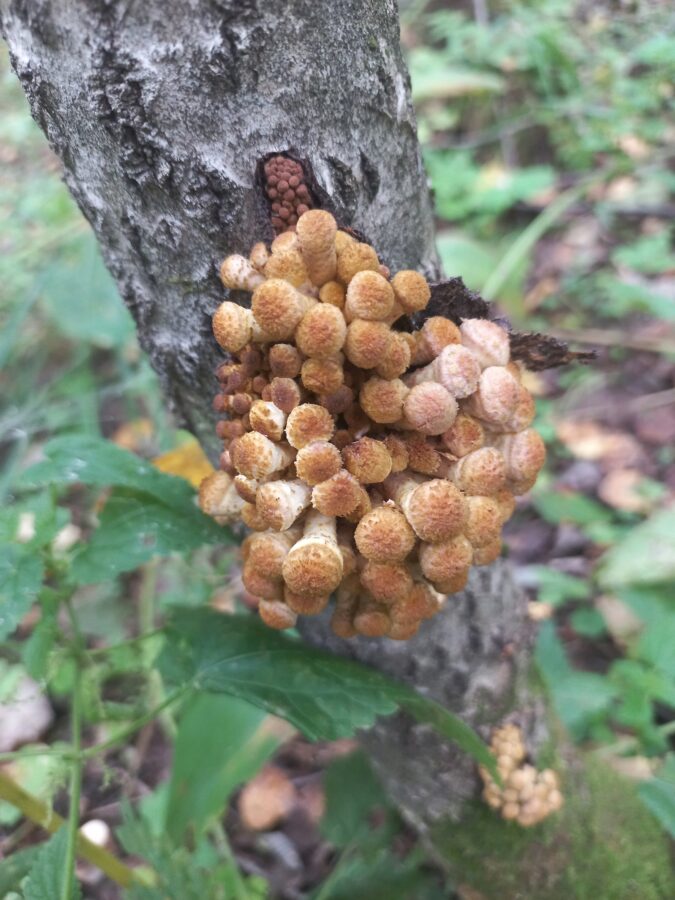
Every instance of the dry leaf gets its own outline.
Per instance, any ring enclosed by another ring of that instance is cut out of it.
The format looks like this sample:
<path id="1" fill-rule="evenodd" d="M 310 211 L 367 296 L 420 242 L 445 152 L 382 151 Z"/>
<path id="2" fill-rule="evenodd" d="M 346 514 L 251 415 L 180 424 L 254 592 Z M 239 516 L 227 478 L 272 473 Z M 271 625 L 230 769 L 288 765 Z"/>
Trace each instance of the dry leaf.
<path id="1" fill-rule="evenodd" d="M 287 816 L 295 801 L 295 788 L 284 771 L 278 767 L 270 765 L 262 769 L 242 790 L 239 797 L 238 808 L 242 823 L 246 828 L 256 831 L 262 831 L 271 829 Z"/>
<path id="2" fill-rule="evenodd" d="M 637 513 L 648 513 L 653 507 L 654 503 L 640 493 L 640 488 L 644 481 L 644 476 L 638 469 L 614 469 L 605 476 L 598 487 L 598 495 L 606 504 L 616 509 Z"/>
<path id="3" fill-rule="evenodd" d="M 122 424 L 112 435 L 111 440 L 120 447 L 127 450 L 141 454 L 149 449 L 154 435 L 154 429 L 152 421 L 146 418 L 142 418 Z"/>
<path id="4" fill-rule="evenodd" d="M 539 622 L 551 618 L 553 611 L 553 606 L 549 603 L 541 601 L 529 601 L 527 607 L 527 612 L 528 616 L 532 621 Z"/>
<path id="5" fill-rule="evenodd" d="M 615 642 L 620 646 L 625 647 L 629 639 L 638 634 L 642 628 L 642 622 L 633 612 L 627 604 L 612 595 L 601 595 L 595 599 L 595 606 L 604 619 L 607 629 Z"/>
<path id="6" fill-rule="evenodd" d="M 639 443 L 628 433 L 609 430 L 594 422 L 569 419 L 559 421 L 556 427 L 557 436 L 576 458 L 603 462 L 608 465 L 629 466 L 642 458 L 642 451 Z"/>
<path id="7" fill-rule="evenodd" d="M 215 471 L 196 439 L 190 438 L 177 448 L 155 458 L 152 463 L 156 468 L 163 472 L 184 478 L 197 489 L 202 480 Z"/>

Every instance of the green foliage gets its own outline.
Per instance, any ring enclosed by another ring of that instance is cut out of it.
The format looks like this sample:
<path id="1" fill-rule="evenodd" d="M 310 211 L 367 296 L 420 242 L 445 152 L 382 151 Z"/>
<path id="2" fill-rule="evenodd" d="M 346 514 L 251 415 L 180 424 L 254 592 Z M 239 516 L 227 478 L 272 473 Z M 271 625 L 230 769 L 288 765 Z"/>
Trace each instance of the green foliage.
<path id="1" fill-rule="evenodd" d="M 27 879 L 22 887 L 24 900 L 54 900 L 58 890 L 60 896 L 60 885 L 63 879 L 63 874 L 65 866 L 67 845 L 67 829 L 63 825 L 39 850 L 32 865 Z M 70 900 L 80 900 L 82 895 L 78 885 L 75 885 Z"/>
<path id="2" fill-rule="evenodd" d="M 658 773 L 655 777 L 641 784 L 638 791 L 640 797 L 645 804 L 654 814 L 671 836 L 675 838 L 675 754 L 670 753 L 666 756 L 665 760 Z"/>
<path id="3" fill-rule="evenodd" d="M 182 712 L 175 741 L 172 770 L 169 784 L 165 826 L 167 833 L 178 845 L 190 825 L 199 832 L 219 816 L 234 790 L 254 776 L 264 763 L 280 744 L 282 732 L 266 725 L 269 720 L 259 708 L 243 700 L 223 694 L 199 694 L 192 697 Z"/>
<path id="4" fill-rule="evenodd" d="M 346 659 L 309 648 L 298 640 L 274 631 L 248 616 L 222 616 L 210 610 L 173 609 L 167 629 L 167 644 L 159 660 L 159 667 L 166 682 L 181 688 L 190 687 L 200 691 L 231 694 L 286 719 L 314 740 L 330 740 L 353 734 L 356 729 L 370 726 L 378 715 L 389 715 L 401 706 L 421 721 L 434 725 L 437 730 L 490 768 L 494 768 L 494 761 L 484 745 L 462 721 L 434 702 L 373 670 Z"/>
<path id="5" fill-rule="evenodd" d="M 359 841 L 371 830 L 368 820 L 368 815 L 376 810 L 389 812 L 389 801 L 380 783 L 375 776 L 364 752 L 355 752 L 333 762 L 327 770 L 324 777 L 327 809 L 321 824 L 321 831 L 328 840 L 337 847 L 343 847 L 353 842 Z"/>
<path id="6" fill-rule="evenodd" d="M 633 585 L 658 583 L 675 577 L 675 509 L 669 508 L 656 513 L 640 525 L 633 529 L 618 543 L 608 551 L 604 558 L 599 571 L 600 583 L 607 588 L 617 588 Z"/>

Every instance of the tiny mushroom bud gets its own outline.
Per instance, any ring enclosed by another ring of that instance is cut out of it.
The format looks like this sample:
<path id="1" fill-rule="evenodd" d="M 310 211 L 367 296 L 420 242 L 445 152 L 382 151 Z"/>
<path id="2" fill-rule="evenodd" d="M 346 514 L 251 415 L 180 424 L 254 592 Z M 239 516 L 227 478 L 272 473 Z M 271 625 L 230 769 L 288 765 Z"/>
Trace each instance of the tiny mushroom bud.
<path id="1" fill-rule="evenodd" d="M 273 377 L 296 378 L 301 371 L 302 359 L 296 347 L 290 344 L 277 343 L 271 346 L 269 352 L 269 360 L 270 370 Z"/>
<path id="2" fill-rule="evenodd" d="M 321 210 L 309 210 L 301 215 L 297 222 L 296 231 L 298 241 L 312 282 L 319 287 L 330 281 L 335 279 L 337 265 L 335 243 L 337 227 L 334 217 L 328 212 Z"/>
<path id="3" fill-rule="evenodd" d="M 250 424 L 253 430 L 267 436 L 270 440 L 279 441 L 283 435 L 286 418 L 286 414 L 274 403 L 261 400 L 256 400 L 252 405 L 249 412 Z"/>
<path id="4" fill-rule="evenodd" d="M 280 480 L 267 482 L 260 487 L 257 493 L 256 504 L 258 510 L 261 515 L 275 531 L 284 531 L 291 527 L 300 514 L 311 504 L 311 489 L 300 479 L 290 481 Z"/>
<path id="5" fill-rule="evenodd" d="M 220 276 L 224 287 L 228 289 L 252 291 L 265 281 L 265 277 L 259 272 L 249 260 L 238 254 L 232 254 L 223 261 L 220 268 Z"/>
<path id="6" fill-rule="evenodd" d="M 313 486 L 325 481 L 338 473 L 342 467 L 342 460 L 340 452 L 336 446 L 324 440 L 319 440 L 308 444 L 298 451 L 295 463 L 298 477 L 302 479 L 309 485 Z"/>
<path id="7" fill-rule="evenodd" d="M 478 359 L 482 369 L 494 366 L 505 366 L 509 363 L 510 353 L 509 335 L 502 327 L 495 322 L 485 319 L 465 319 L 460 326 L 461 337 L 463 345 L 472 351 Z"/>
<path id="8" fill-rule="evenodd" d="M 506 464 L 500 451 L 493 447 L 483 447 L 464 456 L 457 462 L 450 466 L 447 475 L 457 486 L 460 490 L 468 494 L 493 495 L 504 487 L 506 479 Z"/>
<path id="9" fill-rule="evenodd" d="M 464 533 L 466 537 L 474 547 L 482 547 L 497 540 L 500 536 L 502 524 L 502 510 L 499 504 L 493 497 L 485 496 L 470 496 L 466 498 L 468 510 L 468 515 Z"/>
<path id="10" fill-rule="evenodd" d="M 391 314 L 394 304 L 394 292 L 390 283 L 379 273 L 372 271 L 361 271 L 354 275 L 348 285 L 344 310 L 348 322 L 354 319 L 375 320 L 384 320 Z"/>
<path id="11" fill-rule="evenodd" d="M 414 365 L 423 365 L 435 359 L 447 345 L 460 344 L 461 338 L 459 329 L 451 320 L 441 316 L 433 316 L 425 320 L 420 331 L 415 334 L 415 345 L 412 361 Z"/>
<path id="12" fill-rule="evenodd" d="M 224 524 L 238 517 L 243 506 L 244 502 L 239 495 L 233 482 L 231 475 L 223 471 L 216 471 L 202 480 L 199 489 L 199 506 L 204 513 L 216 519 L 219 524 Z"/>
<path id="13" fill-rule="evenodd" d="M 360 581 L 364 588 L 380 603 L 389 604 L 396 602 L 409 594 L 413 586 L 413 579 L 406 564 L 379 562 L 367 560 L 360 574 Z"/>
<path id="14" fill-rule="evenodd" d="M 373 638 L 382 637 L 388 634 L 391 626 L 391 622 L 385 606 L 377 603 L 374 599 L 362 594 L 359 600 L 354 616 L 354 626 L 358 634 Z"/>
<path id="15" fill-rule="evenodd" d="M 255 291 L 252 298 L 252 309 L 253 315 L 260 328 L 274 340 L 284 340 L 291 337 L 305 314 L 316 302 L 298 291 L 289 283 L 280 279 L 270 279 L 259 286 Z"/>
<path id="16" fill-rule="evenodd" d="M 368 437 L 363 437 L 343 449 L 342 455 L 346 469 L 362 483 L 367 484 L 382 482 L 391 473 L 391 457 L 384 443 Z"/>
<path id="17" fill-rule="evenodd" d="M 357 273 L 368 270 L 378 273 L 379 265 L 377 254 L 373 248 L 367 244 L 350 241 L 337 249 L 337 276 L 343 284 L 348 285 Z"/>
<path id="18" fill-rule="evenodd" d="M 292 447 L 299 449 L 316 440 L 330 440 L 334 432 L 334 420 L 328 411 L 322 407 L 315 404 L 305 403 L 294 408 L 289 415 L 286 426 L 286 436 Z"/>
<path id="19" fill-rule="evenodd" d="M 405 376 L 403 380 L 410 387 L 426 382 L 438 382 L 450 392 L 457 399 L 468 397 L 473 394 L 478 385 L 481 371 L 477 360 L 470 351 L 458 344 L 450 344 L 444 348 L 439 355 L 428 365 Z"/>
<path id="20" fill-rule="evenodd" d="M 288 467 L 293 461 L 295 455 L 291 449 L 286 445 L 273 442 L 265 436 L 257 432 L 248 432 L 237 439 L 232 452 L 233 463 L 238 472 L 250 478 L 259 479 Z"/>
<path id="21" fill-rule="evenodd" d="M 382 506 L 369 512 L 360 520 L 355 532 L 355 539 L 356 545 L 361 554 L 367 559 L 379 562 L 400 562 L 411 552 L 415 543 L 415 534 L 402 513 L 392 507 Z"/>
<path id="22" fill-rule="evenodd" d="M 261 342 L 269 340 L 255 320 L 251 311 L 227 300 L 220 305 L 213 316 L 212 327 L 215 338 L 222 349 L 233 354 L 240 350 L 252 340 Z"/>
<path id="23" fill-rule="evenodd" d="M 324 359 L 308 358 L 303 364 L 301 372 L 302 385 L 309 391 L 322 395 L 330 395 L 339 390 L 343 383 L 344 377 L 344 371 L 342 362 L 335 359 Z"/>
<path id="24" fill-rule="evenodd" d="M 281 630 L 293 627 L 297 621 L 297 615 L 287 604 L 280 600 L 271 600 L 261 599 L 258 609 L 260 617 L 267 626 L 277 630 Z"/>
<path id="25" fill-rule="evenodd" d="M 319 298 L 322 302 L 336 307 L 343 310 L 346 300 L 346 294 L 344 286 L 340 282 L 334 281 L 329 281 L 322 285 L 319 292 Z"/>
<path id="26" fill-rule="evenodd" d="M 411 354 L 410 343 L 402 333 L 392 332 L 386 349 L 386 353 L 384 357 L 375 368 L 375 372 L 383 379 L 396 379 L 407 371 L 411 363 Z"/>
<path id="27" fill-rule="evenodd" d="M 435 584 L 441 584 L 457 576 L 467 570 L 471 564 L 473 553 L 473 549 L 468 539 L 462 535 L 458 535 L 444 542 L 438 543 L 424 543 L 419 546 L 419 563 L 425 578 Z"/>
<path id="28" fill-rule="evenodd" d="M 506 368 L 499 366 L 491 366 L 482 371 L 476 392 L 466 402 L 466 411 L 491 425 L 502 425 L 507 422 L 514 412 L 520 399 L 520 384 Z"/>
<path id="29" fill-rule="evenodd" d="M 403 413 L 403 405 L 409 390 L 405 384 L 398 378 L 387 380 L 372 376 L 362 387 L 359 396 L 359 401 L 363 410 L 374 422 L 382 424 L 398 422 Z"/>
<path id="30" fill-rule="evenodd" d="M 335 357 L 343 347 L 347 334 L 347 326 L 342 313 L 337 307 L 325 304 L 317 304 L 305 314 L 297 328 L 295 339 L 298 349 L 307 356 L 325 359 Z"/>
<path id="31" fill-rule="evenodd" d="M 348 360 L 358 368 L 367 369 L 373 368 L 380 363 L 387 350 L 392 333 L 390 327 L 383 322 L 354 319 L 347 328 L 347 334 L 344 346 L 344 352 Z"/>
<path id="32" fill-rule="evenodd" d="M 362 489 L 357 479 L 352 474 L 342 469 L 337 473 L 315 485 L 312 491 L 312 506 L 326 516 L 347 516 L 354 512 L 362 498 Z"/>
<path id="33" fill-rule="evenodd" d="M 326 516 L 315 510 L 310 510 L 306 516 L 303 536 L 289 552 L 284 562 L 282 571 L 285 583 L 293 593 L 306 596 L 328 596 L 340 583 L 343 573 L 343 564 L 342 555 L 337 544 L 335 519 Z"/>
<path id="34" fill-rule="evenodd" d="M 401 425 L 426 435 L 439 435 L 446 431 L 455 420 L 458 409 L 457 402 L 450 392 L 439 383 L 430 381 L 414 385 L 407 395 L 403 407 L 404 415 Z"/>
<path id="35" fill-rule="evenodd" d="M 384 483 L 384 488 L 388 495 L 401 508 L 414 531 L 421 540 L 434 543 L 443 541 L 460 533 L 465 525 L 467 514 L 465 499 L 462 494 L 453 484 L 441 479 L 424 480 L 418 476 L 410 476 L 403 473 L 396 475 L 390 475 Z"/>
<path id="36" fill-rule="evenodd" d="M 320 405 L 326 408 L 331 415 L 336 416 L 346 412 L 354 403 L 354 393 L 351 387 L 343 384 L 338 389 L 333 392 L 325 394 L 320 394 L 318 398 Z"/>
<path id="37" fill-rule="evenodd" d="M 481 448 L 485 441 L 485 434 L 482 424 L 476 419 L 464 412 L 460 412 L 452 425 L 442 436 L 442 442 L 455 457 L 462 457 Z"/>
<path id="38" fill-rule="evenodd" d="M 392 285 L 397 301 L 405 313 L 411 313 L 418 312 L 426 308 L 431 296 L 430 288 L 424 276 L 413 270 L 401 270 L 392 279 Z"/>
<path id="39" fill-rule="evenodd" d="M 293 248 L 277 252 L 273 252 L 265 266 L 264 273 L 267 279 L 277 278 L 288 282 L 297 288 L 310 281 L 310 275 L 302 255 L 298 249 Z"/>

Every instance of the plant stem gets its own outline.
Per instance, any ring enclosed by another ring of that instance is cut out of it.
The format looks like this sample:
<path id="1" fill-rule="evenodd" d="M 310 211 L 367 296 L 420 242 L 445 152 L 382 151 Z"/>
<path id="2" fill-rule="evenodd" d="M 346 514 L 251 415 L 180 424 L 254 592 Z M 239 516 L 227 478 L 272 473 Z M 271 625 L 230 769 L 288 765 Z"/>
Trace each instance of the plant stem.
<path id="1" fill-rule="evenodd" d="M 233 900 L 249 900 L 249 892 L 243 879 L 235 856 L 230 844 L 225 830 L 221 822 L 217 821 L 211 826 L 211 830 L 221 855 L 232 867 L 233 877 L 233 886 L 235 894 Z"/>
<path id="2" fill-rule="evenodd" d="M 612 176 L 615 172 L 614 168 L 609 168 L 582 180 L 576 185 L 561 194 L 540 213 L 520 234 L 509 247 L 485 282 L 481 292 L 485 299 L 492 300 L 498 295 L 513 272 L 526 257 L 537 242 L 591 186 Z"/>
<path id="3" fill-rule="evenodd" d="M 51 833 L 66 825 L 65 820 L 51 809 L 49 805 L 17 785 L 4 771 L 0 771 L 0 798 L 17 808 L 28 819 Z M 82 835 L 78 835 L 77 850 L 80 856 L 98 868 L 117 884 L 127 887 L 137 880 L 133 871 L 108 851 L 92 843 Z"/>
<path id="4" fill-rule="evenodd" d="M 163 701 L 110 738 L 81 752 L 80 756 L 82 760 L 88 760 L 100 755 L 126 739 L 155 718 L 163 711 L 188 692 L 190 686 L 184 686 L 169 694 Z"/>
<path id="5" fill-rule="evenodd" d="M 82 701 L 80 660 L 76 658 L 76 667 L 73 691 L 71 715 L 72 719 L 72 752 L 69 806 L 69 812 L 67 824 L 67 837 L 65 867 L 61 892 L 61 900 L 71 900 L 75 882 L 75 867 L 78 837 L 79 819 L 79 810 L 82 784 L 83 762 L 81 755 L 82 743 Z"/>
<path id="6" fill-rule="evenodd" d="M 159 561 L 155 560 L 146 564 L 143 571 L 143 577 L 139 599 L 138 621 L 140 635 L 153 631 L 155 623 L 155 602 Z M 148 672 L 148 678 L 147 699 L 150 706 L 156 707 L 161 703 L 164 696 L 164 687 L 161 675 L 156 667 L 152 666 L 151 648 L 144 644 L 141 649 Z M 166 736 L 171 740 L 175 740 L 177 730 L 176 725 L 169 711 L 165 710 L 159 715 L 159 722 Z"/>

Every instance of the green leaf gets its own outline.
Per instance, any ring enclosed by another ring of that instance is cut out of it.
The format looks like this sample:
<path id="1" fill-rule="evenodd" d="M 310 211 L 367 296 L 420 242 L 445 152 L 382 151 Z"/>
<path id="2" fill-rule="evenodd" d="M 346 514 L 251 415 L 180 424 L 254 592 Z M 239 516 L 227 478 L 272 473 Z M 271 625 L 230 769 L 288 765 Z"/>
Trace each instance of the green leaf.
<path id="1" fill-rule="evenodd" d="M 67 847 L 67 826 L 62 826 L 46 843 L 41 846 L 24 887 L 24 900 L 55 900 L 55 896 L 60 896 L 60 888 L 65 867 Z M 72 900 L 80 900 L 81 894 L 79 886 L 76 882 L 72 895 Z"/>
<path id="2" fill-rule="evenodd" d="M 43 679 L 46 675 L 49 657 L 59 632 L 57 619 L 59 600 L 57 596 L 49 594 L 41 598 L 42 614 L 39 621 L 28 638 L 22 646 L 22 658 L 27 670 L 31 676 L 37 680 Z"/>
<path id="3" fill-rule="evenodd" d="M 582 495 L 570 492 L 564 492 L 547 489 L 534 492 L 532 498 L 533 504 L 541 516 L 547 521 L 556 525 L 563 521 L 568 521 L 582 526 L 596 523 L 596 522 L 611 519 L 611 513 L 606 507 Z"/>
<path id="4" fill-rule="evenodd" d="M 176 843 L 180 843 L 189 825 L 200 831 L 221 814 L 232 792 L 255 775 L 288 734 L 273 728 L 273 720 L 258 708 L 245 701 L 223 694 L 197 694 L 191 698 L 182 714 L 175 743 L 166 818 L 166 829 Z"/>
<path id="5" fill-rule="evenodd" d="M 94 234 L 88 231 L 65 251 L 54 257 L 54 261 L 45 269 L 39 279 L 43 305 L 54 324 L 63 335 L 76 341 L 90 343 L 103 348 L 121 347 L 134 336 L 133 319 L 121 300 L 112 277 L 104 266 Z"/>
<path id="6" fill-rule="evenodd" d="M 484 744 L 467 725 L 435 702 L 421 696 L 406 686 L 392 681 L 376 671 L 351 661 L 312 649 L 292 637 L 272 631 L 251 616 L 222 615 L 212 610 L 188 608 L 173 611 L 167 631 L 167 643 L 158 663 L 166 680 L 177 685 L 191 685 L 198 690 L 235 695 L 288 720 L 313 740 L 331 740 L 352 734 L 356 729 L 370 726 L 377 716 L 391 714 L 400 705 L 420 720 L 431 724 L 482 763 L 494 770 L 494 759 Z"/>
<path id="7" fill-rule="evenodd" d="M 593 725 L 607 715 L 613 702 L 618 695 L 618 689 L 606 678 L 597 674 L 574 671 L 568 662 L 564 649 L 557 636 L 552 622 L 545 622 L 540 629 L 535 650 L 535 660 L 547 686 L 557 713 L 561 720 L 575 740 L 582 740 Z"/>
<path id="8" fill-rule="evenodd" d="M 19 545 L 8 544 L 0 547 L 0 640 L 3 640 L 15 630 L 35 599 L 42 584 L 44 567 L 41 558 L 33 551 Z"/>
<path id="9" fill-rule="evenodd" d="M 12 852 L 12 855 L 0 861 L 0 897 L 5 898 L 9 895 L 11 891 L 19 889 L 22 881 L 29 873 L 35 864 L 36 859 L 41 849 L 39 845 Z"/>
<path id="10" fill-rule="evenodd" d="M 598 574 L 600 584 L 605 588 L 615 589 L 630 585 L 651 584 L 675 578 L 675 506 L 655 513 L 646 521 L 634 528 L 602 557 Z"/>
<path id="11" fill-rule="evenodd" d="M 167 505 L 183 510 L 194 505 L 194 491 L 185 480 L 159 471 L 152 464 L 104 439 L 80 434 L 57 437 L 45 444 L 43 452 L 46 459 L 25 471 L 20 478 L 20 487 L 27 488 L 43 487 L 52 484 L 62 484 L 66 485 L 79 483 L 100 487 L 112 486 L 130 489 L 148 494 Z"/>
<path id="12" fill-rule="evenodd" d="M 504 79 L 492 72 L 478 70 L 448 64 L 443 55 L 429 48 L 418 48 L 409 53 L 409 67 L 411 76 L 413 97 L 416 102 L 432 99 L 446 99 L 486 93 L 502 93 L 505 87 Z"/>
<path id="13" fill-rule="evenodd" d="M 341 848 L 358 839 L 364 830 L 370 830 L 370 824 L 367 820 L 367 815 L 377 807 L 387 809 L 390 805 L 382 786 L 376 777 L 364 751 L 356 751 L 333 762 L 324 774 L 324 783 L 326 798 L 326 811 L 320 825 L 322 834 L 333 844 Z"/>
<path id="14" fill-rule="evenodd" d="M 83 585 L 108 580 L 123 572 L 132 570 L 155 556 L 164 556 L 174 552 L 187 552 L 208 543 L 227 543 L 232 540 L 231 533 L 203 514 L 191 503 L 182 508 L 167 505 L 148 494 L 120 489 L 112 493 L 106 502 L 99 520 L 99 525 L 89 541 L 73 559 L 71 573 L 76 582 Z"/>
<path id="15" fill-rule="evenodd" d="M 664 764 L 656 777 L 642 783 L 638 789 L 638 794 L 643 802 L 670 835 L 675 839 L 675 754 L 669 754 Z"/>
<path id="16" fill-rule="evenodd" d="M 588 581 L 568 574 L 548 566 L 528 566 L 528 572 L 535 575 L 537 582 L 539 600 L 556 606 L 571 600 L 585 600 L 591 595 L 591 587 Z"/>
<path id="17" fill-rule="evenodd" d="M 570 618 L 571 625 L 578 634 L 591 638 L 596 638 L 606 633 L 606 629 L 605 622 L 601 614 L 594 607 L 586 607 L 575 610 L 572 614 Z"/>

